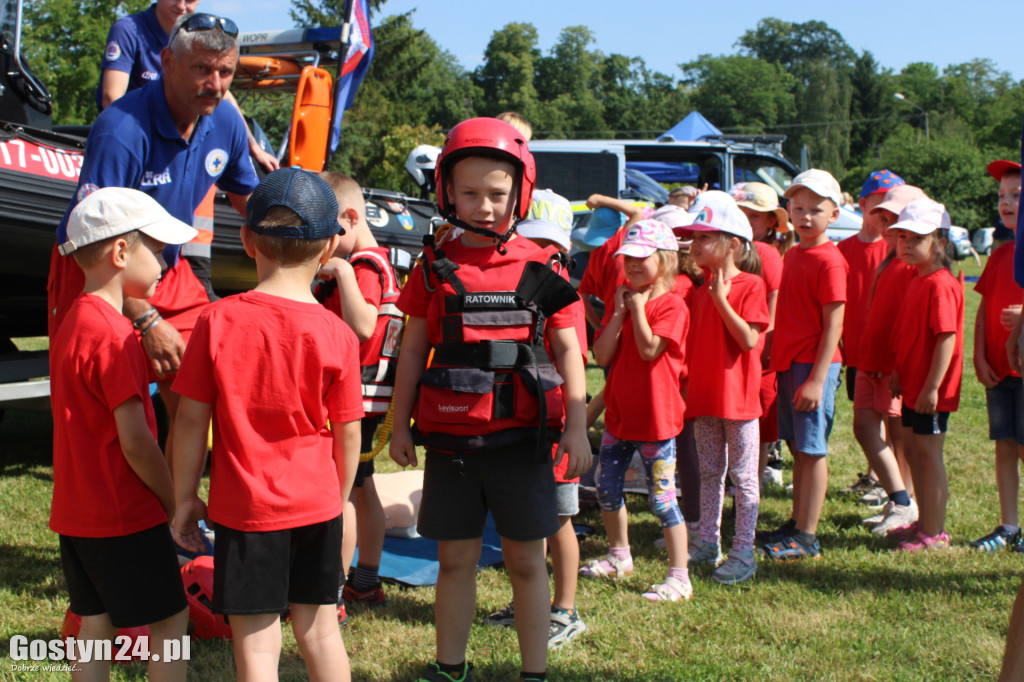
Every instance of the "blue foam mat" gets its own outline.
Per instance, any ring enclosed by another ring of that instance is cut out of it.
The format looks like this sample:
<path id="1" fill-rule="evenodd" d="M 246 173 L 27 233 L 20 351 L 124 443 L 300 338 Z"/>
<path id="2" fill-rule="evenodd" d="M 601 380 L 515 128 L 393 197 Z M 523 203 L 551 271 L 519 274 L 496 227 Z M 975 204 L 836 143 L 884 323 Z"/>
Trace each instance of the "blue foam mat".
<path id="1" fill-rule="evenodd" d="M 378 573 L 385 582 L 411 587 L 436 584 L 438 575 L 438 542 L 423 537 L 411 538 L 400 538 L 386 537 Z M 478 566 L 483 567 L 497 565 L 503 563 L 500 544 L 500 538 L 495 528 L 493 518 L 488 515 L 482 539 L 483 545 Z M 577 535 L 586 534 L 593 530 L 586 526 L 576 525 Z"/>

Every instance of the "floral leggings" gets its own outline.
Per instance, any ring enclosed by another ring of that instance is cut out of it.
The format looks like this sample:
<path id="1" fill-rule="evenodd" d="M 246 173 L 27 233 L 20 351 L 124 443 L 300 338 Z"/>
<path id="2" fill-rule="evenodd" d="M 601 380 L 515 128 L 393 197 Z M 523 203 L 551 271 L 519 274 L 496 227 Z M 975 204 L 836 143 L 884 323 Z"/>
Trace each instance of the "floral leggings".
<path id="1" fill-rule="evenodd" d="M 759 433 L 758 420 L 740 421 L 705 416 L 695 418 L 695 435 L 699 457 L 701 480 L 701 509 L 700 534 L 703 541 L 718 544 L 720 539 L 725 477 L 727 470 L 736 490 L 736 518 L 733 548 L 740 551 L 752 551 L 760 498 L 760 489 L 758 477 Z"/>
<path id="2" fill-rule="evenodd" d="M 599 457 L 600 468 L 596 482 L 600 507 L 604 511 L 616 511 L 624 505 L 623 491 L 626 473 L 635 452 L 639 452 L 644 465 L 651 508 L 664 528 L 672 527 L 684 522 L 676 497 L 675 468 L 675 438 L 663 441 L 645 442 L 620 440 L 605 431 L 602 441 Z"/>

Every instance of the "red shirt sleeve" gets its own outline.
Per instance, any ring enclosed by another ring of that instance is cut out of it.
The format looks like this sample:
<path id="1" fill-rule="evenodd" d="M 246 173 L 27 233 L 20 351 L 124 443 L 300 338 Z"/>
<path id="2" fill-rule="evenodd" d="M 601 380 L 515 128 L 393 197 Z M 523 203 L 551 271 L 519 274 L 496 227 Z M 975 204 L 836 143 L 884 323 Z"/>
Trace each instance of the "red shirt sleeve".
<path id="1" fill-rule="evenodd" d="M 217 394 L 210 343 L 210 332 L 209 317 L 205 312 L 199 316 L 172 386 L 174 392 L 202 403 L 213 403 Z"/>
<path id="2" fill-rule="evenodd" d="M 381 304 L 383 293 L 383 289 L 381 283 L 381 275 L 375 268 L 367 263 L 360 261 L 352 265 L 353 269 L 359 289 L 363 296 L 365 302 L 379 309 Z"/>

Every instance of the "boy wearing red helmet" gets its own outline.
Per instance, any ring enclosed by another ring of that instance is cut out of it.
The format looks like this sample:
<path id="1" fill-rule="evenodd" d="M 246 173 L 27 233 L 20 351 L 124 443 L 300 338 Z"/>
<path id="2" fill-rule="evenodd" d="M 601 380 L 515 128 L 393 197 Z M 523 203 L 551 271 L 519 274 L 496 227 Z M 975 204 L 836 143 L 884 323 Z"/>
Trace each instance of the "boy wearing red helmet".
<path id="1" fill-rule="evenodd" d="M 542 540 L 558 531 L 550 442 L 559 439 L 558 459 L 569 456 L 569 478 L 588 470 L 592 454 L 585 430 L 585 377 L 571 303 L 578 299 L 571 287 L 547 265 L 547 253 L 526 239 L 516 239 L 514 223 L 526 216 L 535 182 L 535 164 L 521 133 L 497 119 L 479 118 L 461 122 L 450 131 L 435 170 L 439 208 L 452 225 L 463 230 L 440 247 L 427 245 L 423 260 L 413 271 L 397 305 L 409 318 L 401 347 L 394 396 L 394 429 L 389 453 L 399 465 L 417 465 L 415 443 L 426 446 L 424 485 L 418 528 L 423 535 L 439 541 L 440 568 L 435 603 L 437 658 L 420 679 L 447 682 L 473 679 L 464 657 L 475 605 L 475 572 L 488 510 L 494 518 L 512 585 L 524 680 L 544 680 L 551 601 Z M 545 336 L 553 349 L 550 357 L 544 348 Z"/>

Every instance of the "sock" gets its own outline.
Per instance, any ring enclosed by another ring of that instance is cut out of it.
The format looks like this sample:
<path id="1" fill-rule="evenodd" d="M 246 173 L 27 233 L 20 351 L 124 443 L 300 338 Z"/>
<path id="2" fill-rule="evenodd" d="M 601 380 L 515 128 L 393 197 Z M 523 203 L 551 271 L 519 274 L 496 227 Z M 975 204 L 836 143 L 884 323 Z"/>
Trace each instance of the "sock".
<path id="1" fill-rule="evenodd" d="M 464 678 L 466 671 L 466 661 L 453 665 L 442 664 L 439 660 L 437 664 L 439 672 L 446 674 L 454 680 L 461 680 Z"/>
<path id="2" fill-rule="evenodd" d="M 901 490 L 891 493 L 889 496 L 894 505 L 903 506 L 910 506 L 910 497 L 906 490 Z"/>
<path id="3" fill-rule="evenodd" d="M 617 560 L 625 562 L 632 562 L 630 547 L 626 546 L 627 547 L 609 547 L 609 554 Z"/>
<path id="4" fill-rule="evenodd" d="M 1001 528 L 1008 533 L 1013 534 L 1017 533 L 1021 530 L 1020 526 L 1007 524 L 1001 524 Z"/>
<path id="5" fill-rule="evenodd" d="M 546 672 L 540 673 L 533 673 L 522 671 L 520 679 L 530 681 L 536 680 L 541 682 L 546 681 Z"/>
<path id="6" fill-rule="evenodd" d="M 357 564 L 350 577 L 350 582 L 353 589 L 358 592 L 364 592 L 377 587 L 380 581 L 378 575 L 379 567 L 368 567 L 361 564 Z"/>
<path id="7" fill-rule="evenodd" d="M 576 614 L 576 608 L 568 609 L 561 607 L 552 604 L 551 609 L 551 613 L 556 613 L 574 615 Z"/>
<path id="8" fill-rule="evenodd" d="M 668 578 L 674 578 L 683 583 L 689 583 L 688 567 L 669 567 L 668 574 Z"/>
<path id="9" fill-rule="evenodd" d="M 816 535 L 795 529 L 792 533 L 792 537 L 805 546 L 810 546 L 816 539 Z"/>

